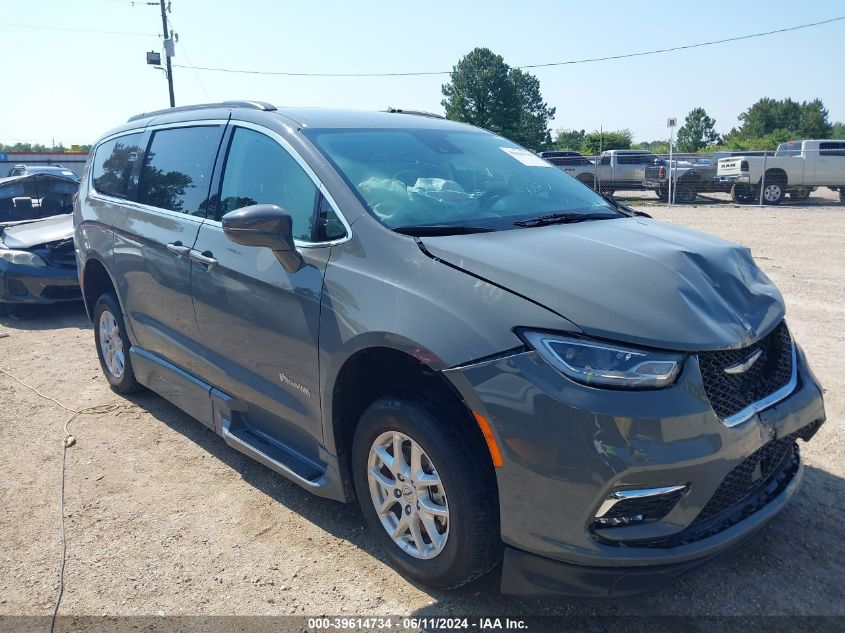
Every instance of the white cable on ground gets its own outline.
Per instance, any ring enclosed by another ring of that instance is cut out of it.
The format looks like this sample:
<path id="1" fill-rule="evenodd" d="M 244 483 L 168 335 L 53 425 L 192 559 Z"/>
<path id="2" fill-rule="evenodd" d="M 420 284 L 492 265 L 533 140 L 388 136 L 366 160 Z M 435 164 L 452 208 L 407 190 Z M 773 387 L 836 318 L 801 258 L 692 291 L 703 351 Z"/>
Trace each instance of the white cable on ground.
<path id="1" fill-rule="evenodd" d="M 66 450 L 76 443 L 76 439 L 69 431 L 69 425 L 80 415 L 100 415 L 117 411 L 123 408 L 131 408 L 131 405 L 119 404 L 110 404 L 98 405 L 77 410 L 70 407 L 42 393 L 37 389 L 27 384 L 5 369 L 0 366 L 0 373 L 4 374 L 40 397 L 53 403 L 59 407 L 71 413 L 70 417 L 66 420 L 63 426 L 64 436 L 62 443 L 61 476 L 60 491 L 60 512 L 61 562 L 59 574 L 59 586 L 50 624 L 50 633 L 54 631 L 57 615 L 63 595 L 64 587 L 64 577 L 66 561 L 66 544 L 64 520 L 65 475 L 66 471 Z"/>

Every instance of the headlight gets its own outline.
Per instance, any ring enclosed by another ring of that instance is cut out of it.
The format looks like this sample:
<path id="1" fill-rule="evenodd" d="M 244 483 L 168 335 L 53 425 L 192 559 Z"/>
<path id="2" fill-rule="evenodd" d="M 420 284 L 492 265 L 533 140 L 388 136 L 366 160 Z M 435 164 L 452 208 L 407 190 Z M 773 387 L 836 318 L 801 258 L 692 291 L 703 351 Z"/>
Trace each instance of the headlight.
<path id="1" fill-rule="evenodd" d="M 544 359 L 571 379 L 587 385 L 645 389 L 661 388 L 672 384 L 680 371 L 684 358 L 682 354 L 645 350 L 540 332 L 524 331 L 521 335 Z"/>
<path id="2" fill-rule="evenodd" d="M 42 267 L 46 267 L 46 263 L 41 257 L 36 254 L 25 251 L 9 250 L 0 250 L 0 258 L 9 263 L 14 264 Z"/>

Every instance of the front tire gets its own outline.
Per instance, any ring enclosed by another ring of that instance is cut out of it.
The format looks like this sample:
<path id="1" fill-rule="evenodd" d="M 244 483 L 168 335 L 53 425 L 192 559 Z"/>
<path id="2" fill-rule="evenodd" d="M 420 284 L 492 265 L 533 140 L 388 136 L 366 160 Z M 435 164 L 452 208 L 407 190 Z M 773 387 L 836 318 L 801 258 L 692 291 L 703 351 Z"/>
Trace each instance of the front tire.
<path id="1" fill-rule="evenodd" d="M 102 370 L 113 391 L 122 394 L 134 393 L 143 389 L 135 377 L 129 353 L 131 345 L 127 335 L 121 308 L 117 299 L 112 292 L 102 294 L 95 305 L 93 317 L 95 345 Z"/>
<path id="2" fill-rule="evenodd" d="M 357 496 L 367 524 L 395 565 L 408 576 L 431 587 L 450 588 L 466 584 L 486 573 L 498 563 L 501 549 L 495 479 L 489 458 L 463 429 L 456 411 L 443 410 L 421 397 L 382 397 L 365 411 L 355 432 L 352 450 L 353 477 Z"/>

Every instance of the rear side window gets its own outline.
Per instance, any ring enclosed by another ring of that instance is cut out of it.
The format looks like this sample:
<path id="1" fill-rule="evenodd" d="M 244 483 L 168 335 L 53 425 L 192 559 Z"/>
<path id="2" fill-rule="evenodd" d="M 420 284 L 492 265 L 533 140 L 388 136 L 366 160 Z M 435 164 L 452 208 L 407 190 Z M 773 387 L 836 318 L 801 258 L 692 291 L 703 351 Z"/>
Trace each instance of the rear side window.
<path id="1" fill-rule="evenodd" d="M 126 198 L 130 177 L 137 157 L 141 150 L 139 144 L 142 137 L 141 132 L 120 137 L 104 142 L 97 148 L 93 162 L 92 173 L 94 188 L 100 193 L 120 198 Z"/>
<path id="2" fill-rule="evenodd" d="M 618 156 L 618 164 L 652 164 L 656 156 L 649 154 L 643 154 L 625 155 L 623 154 Z"/>
<path id="3" fill-rule="evenodd" d="M 277 142 L 264 134 L 245 128 L 235 128 L 228 152 L 221 187 L 218 219 L 230 211 L 256 204 L 274 204 L 284 208 L 293 218 L 293 238 L 305 241 L 312 241 L 312 229 L 315 210 L 317 187 L 308 175 L 291 155 Z"/>
<path id="4" fill-rule="evenodd" d="M 845 142 L 824 142 L 820 144 L 820 152 L 822 155 L 833 156 L 845 156 Z"/>
<path id="5" fill-rule="evenodd" d="M 207 206 L 208 188 L 221 134 L 221 125 L 173 128 L 160 130 L 153 133 L 140 177 L 138 201 L 143 204 L 171 211 L 204 217 Z"/>
<path id="6" fill-rule="evenodd" d="M 590 164 L 589 160 L 583 157 L 553 157 L 545 159 L 557 166 L 572 166 L 585 165 Z"/>

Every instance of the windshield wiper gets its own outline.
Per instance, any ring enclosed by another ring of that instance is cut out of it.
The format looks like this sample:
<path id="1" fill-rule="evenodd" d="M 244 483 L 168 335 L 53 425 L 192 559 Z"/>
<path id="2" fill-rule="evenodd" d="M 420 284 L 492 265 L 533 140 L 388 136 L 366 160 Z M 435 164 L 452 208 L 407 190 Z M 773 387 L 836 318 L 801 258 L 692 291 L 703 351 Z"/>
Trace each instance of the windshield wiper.
<path id="1" fill-rule="evenodd" d="M 637 210 L 616 200 L 614 197 L 604 194 L 599 194 L 603 198 L 617 210 L 621 213 L 629 217 L 641 217 L 652 218 L 652 216 L 645 212 Z"/>
<path id="2" fill-rule="evenodd" d="M 570 213 L 554 213 L 543 215 L 528 219 L 514 222 L 514 225 L 522 227 L 535 227 L 556 224 L 565 224 L 596 220 L 616 219 L 620 216 L 615 215 L 603 214 Z"/>
<path id="3" fill-rule="evenodd" d="M 430 224 L 428 225 L 415 225 L 395 227 L 391 229 L 395 232 L 414 237 L 460 235 L 491 232 L 496 230 L 488 227 L 442 224 Z"/>

